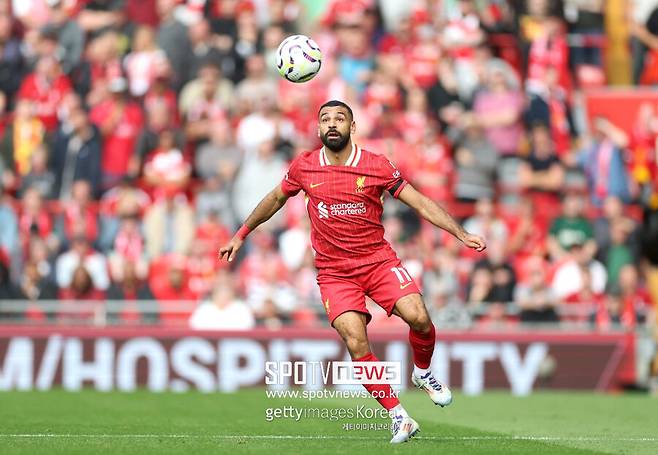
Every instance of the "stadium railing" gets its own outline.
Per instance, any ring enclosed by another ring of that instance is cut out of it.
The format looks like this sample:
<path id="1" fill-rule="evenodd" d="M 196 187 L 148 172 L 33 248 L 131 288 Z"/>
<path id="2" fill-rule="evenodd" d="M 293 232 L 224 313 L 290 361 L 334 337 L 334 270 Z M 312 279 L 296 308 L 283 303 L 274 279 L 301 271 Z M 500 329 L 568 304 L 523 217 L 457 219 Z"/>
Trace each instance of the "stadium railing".
<path id="1" fill-rule="evenodd" d="M 87 326 L 92 327 L 149 325 L 154 326 L 182 328 L 189 327 L 189 318 L 200 303 L 199 301 L 139 301 L 105 300 L 87 301 L 53 300 L 32 301 L 22 300 L 0 300 L 0 324 L 23 325 Z M 601 331 L 590 319 L 597 310 L 597 303 L 562 304 L 555 307 L 560 322 L 541 322 L 523 323 L 518 320 L 521 310 L 514 302 L 503 303 L 504 311 L 503 319 L 508 323 L 504 329 L 516 328 L 521 329 L 543 327 L 560 330 L 579 331 Z M 479 321 L 491 322 L 488 317 L 492 303 L 484 302 L 473 304 L 464 303 L 460 306 L 466 311 L 473 322 L 464 328 L 463 324 L 457 325 L 465 330 L 480 328 Z M 315 320 L 310 325 L 321 326 L 326 325 L 322 308 L 311 305 L 306 305 L 301 308 L 315 312 Z M 651 319 L 648 311 L 640 309 L 638 313 L 638 321 L 645 321 Z M 294 318 L 283 317 L 283 327 L 296 325 Z M 613 324 L 606 331 L 627 330 Z M 446 322 L 448 329 L 458 327 Z M 641 329 L 644 324 L 638 322 L 637 327 Z M 305 321 L 304 326 L 308 327 L 309 323 Z M 494 323 L 491 328 L 497 328 Z"/>

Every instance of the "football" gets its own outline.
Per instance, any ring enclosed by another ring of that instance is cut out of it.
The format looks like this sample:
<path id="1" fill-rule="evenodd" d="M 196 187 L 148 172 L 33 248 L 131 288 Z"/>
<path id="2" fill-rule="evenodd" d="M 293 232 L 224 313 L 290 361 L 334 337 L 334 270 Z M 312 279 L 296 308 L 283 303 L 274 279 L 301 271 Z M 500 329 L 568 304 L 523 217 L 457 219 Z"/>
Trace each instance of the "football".
<path id="1" fill-rule="evenodd" d="M 277 50 L 276 59 L 277 68 L 281 76 L 292 82 L 297 83 L 307 82 L 315 76 L 320 70 L 322 58 L 322 54 L 318 45 L 310 38 L 304 35 L 293 35 L 282 41 Z"/>

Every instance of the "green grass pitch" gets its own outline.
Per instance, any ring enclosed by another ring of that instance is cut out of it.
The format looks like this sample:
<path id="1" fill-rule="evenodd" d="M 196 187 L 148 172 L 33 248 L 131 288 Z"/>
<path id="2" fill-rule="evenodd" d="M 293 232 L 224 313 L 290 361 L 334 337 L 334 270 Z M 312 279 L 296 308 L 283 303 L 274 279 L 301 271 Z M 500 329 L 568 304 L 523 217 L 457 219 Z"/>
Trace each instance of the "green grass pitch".
<path id="1" fill-rule="evenodd" d="M 603 453 L 658 454 L 658 401 L 643 395 L 600 395 L 596 394 L 540 392 L 525 398 L 517 398 L 503 392 L 491 392 L 478 397 L 456 396 L 453 406 L 443 409 L 435 406 L 420 392 L 407 392 L 400 397 L 408 411 L 421 424 L 421 434 L 411 442 L 393 447 L 388 442 L 390 435 L 386 429 L 363 431 L 343 429 L 344 423 L 388 423 L 383 419 L 361 419 L 331 421 L 312 417 L 298 421 L 284 419 L 267 422 L 265 416 L 266 408 L 286 406 L 324 408 L 354 408 L 362 404 L 376 408 L 373 400 L 322 399 L 310 402 L 300 399 L 267 398 L 263 389 L 250 389 L 231 394 L 171 393 L 105 393 L 89 391 L 74 393 L 61 391 L 0 393 L 0 454 L 184 454 L 251 453 L 274 454 L 331 454 L 355 452 L 360 455 L 390 453 L 436 454 L 590 454 Z"/>

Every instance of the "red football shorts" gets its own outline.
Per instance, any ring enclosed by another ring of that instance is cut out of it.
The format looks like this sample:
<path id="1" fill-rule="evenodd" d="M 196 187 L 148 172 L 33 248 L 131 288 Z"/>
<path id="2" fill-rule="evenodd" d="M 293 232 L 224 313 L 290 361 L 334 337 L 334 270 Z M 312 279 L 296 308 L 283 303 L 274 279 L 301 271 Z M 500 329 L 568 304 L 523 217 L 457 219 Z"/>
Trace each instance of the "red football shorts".
<path id="1" fill-rule="evenodd" d="M 332 325 L 335 318 L 347 311 L 357 311 L 365 314 L 369 323 L 373 316 L 368 312 L 365 302 L 365 296 L 369 297 L 382 308 L 386 311 L 390 318 L 395 304 L 401 297 L 415 293 L 420 294 L 420 290 L 398 258 L 394 258 L 387 261 L 364 265 L 339 273 L 320 270 L 317 279 L 322 299 L 329 321 Z"/>

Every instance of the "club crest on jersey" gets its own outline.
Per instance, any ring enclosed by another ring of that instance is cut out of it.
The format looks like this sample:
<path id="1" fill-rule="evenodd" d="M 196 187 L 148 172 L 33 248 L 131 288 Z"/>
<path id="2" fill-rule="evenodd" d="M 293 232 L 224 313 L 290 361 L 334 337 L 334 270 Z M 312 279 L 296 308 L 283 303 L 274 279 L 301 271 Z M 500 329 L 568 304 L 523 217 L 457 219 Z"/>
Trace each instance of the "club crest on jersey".
<path id="1" fill-rule="evenodd" d="M 356 187 L 355 191 L 358 193 L 360 193 L 364 192 L 365 186 L 365 182 L 366 176 L 361 176 L 356 178 Z"/>

